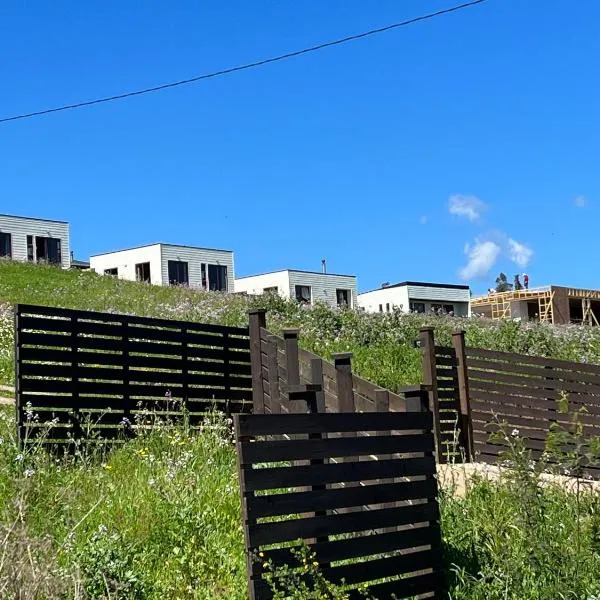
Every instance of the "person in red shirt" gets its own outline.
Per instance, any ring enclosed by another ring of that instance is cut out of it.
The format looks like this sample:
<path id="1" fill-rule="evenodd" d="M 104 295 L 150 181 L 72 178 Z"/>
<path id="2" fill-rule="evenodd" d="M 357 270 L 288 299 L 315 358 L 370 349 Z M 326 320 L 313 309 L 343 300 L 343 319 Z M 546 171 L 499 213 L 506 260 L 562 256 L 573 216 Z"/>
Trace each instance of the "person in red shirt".
<path id="1" fill-rule="evenodd" d="M 525 289 L 527 290 L 529 285 L 529 278 L 528 274 L 524 273 L 523 276 L 523 284 Z"/>

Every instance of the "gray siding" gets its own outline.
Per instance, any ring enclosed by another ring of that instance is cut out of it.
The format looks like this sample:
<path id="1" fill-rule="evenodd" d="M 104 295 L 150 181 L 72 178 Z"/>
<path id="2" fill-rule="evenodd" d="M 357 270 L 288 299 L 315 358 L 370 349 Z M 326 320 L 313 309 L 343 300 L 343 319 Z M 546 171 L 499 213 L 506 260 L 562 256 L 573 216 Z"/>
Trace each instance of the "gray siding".
<path id="1" fill-rule="evenodd" d="M 0 231 L 11 234 L 11 238 L 12 260 L 27 261 L 27 235 L 57 238 L 61 239 L 61 256 L 63 268 L 70 268 L 70 245 L 69 224 L 62 222 L 2 215 L 0 215 Z"/>
<path id="2" fill-rule="evenodd" d="M 317 273 L 309 273 L 289 270 L 290 298 L 295 298 L 295 285 L 306 285 L 311 287 L 312 299 L 313 303 L 320 301 L 328 304 L 333 307 L 337 307 L 336 289 L 347 289 L 351 291 L 351 307 L 357 307 L 357 284 L 355 276 L 351 276 Z"/>
<path id="3" fill-rule="evenodd" d="M 470 302 L 470 293 L 468 289 L 445 288 L 432 286 L 408 286 L 408 296 L 410 300 L 425 300 L 445 302 Z"/>
<path id="4" fill-rule="evenodd" d="M 168 268 L 168 260 L 188 262 L 188 269 L 189 285 L 192 287 L 201 287 L 202 282 L 201 275 L 201 263 L 208 264 L 227 266 L 227 292 L 234 292 L 234 262 L 233 253 L 229 251 L 214 249 L 207 249 L 161 244 L 162 260 L 162 281 L 164 285 L 169 285 Z"/>

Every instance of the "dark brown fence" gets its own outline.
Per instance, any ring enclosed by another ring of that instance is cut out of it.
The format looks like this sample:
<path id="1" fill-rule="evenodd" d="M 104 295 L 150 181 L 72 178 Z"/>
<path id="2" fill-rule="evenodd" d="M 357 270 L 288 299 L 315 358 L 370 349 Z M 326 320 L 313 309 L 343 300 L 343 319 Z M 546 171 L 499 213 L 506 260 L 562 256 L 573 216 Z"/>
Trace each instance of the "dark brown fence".
<path id="1" fill-rule="evenodd" d="M 435 365 L 433 392 L 439 397 L 442 439 L 455 438 L 454 456 L 468 461 L 475 460 L 494 463 L 506 448 L 501 440 L 491 440 L 489 436 L 501 426 L 509 433 L 513 432 L 524 440 L 534 459 L 539 458 L 546 448 L 546 442 L 553 423 L 561 426 L 566 431 L 573 431 L 573 414 L 583 408 L 578 417 L 584 436 L 600 436 L 600 366 L 517 354 L 465 347 L 463 331 L 453 335 L 453 347 L 434 346 L 431 330 L 425 330 L 423 334 L 431 339 L 424 344 L 424 372 L 432 372 L 428 365 L 431 360 Z M 596 478 L 600 478 L 600 468 L 589 466 L 586 471 Z M 560 412 L 560 404 L 568 405 L 569 413 Z M 443 417 L 451 414 L 454 419 Z"/>
<path id="2" fill-rule="evenodd" d="M 442 586 L 439 518 L 432 415 L 427 412 L 235 415 L 235 420 L 251 600 L 271 599 L 272 593 L 263 579 L 264 563 L 296 565 L 291 548 L 301 540 L 309 544 L 327 580 L 348 585 L 351 599 L 362 598 L 356 587 L 366 583 L 371 594 L 380 600 L 424 595 L 441 598 Z"/>
<path id="3" fill-rule="evenodd" d="M 321 412 L 363 412 L 420 410 L 422 393 L 421 385 L 404 389 L 400 395 L 383 389 L 371 382 L 361 378 L 352 372 L 351 353 L 335 354 L 333 363 L 327 362 L 320 357 L 299 347 L 298 342 L 299 329 L 285 329 L 280 337 L 266 330 L 265 311 L 257 311 L 250 314 L 250 330 L 253 373 L 253 393 L 254 413 L 286 413 L 306 410 L 304 405 L 290 401 L 288 392 L 290 387 L 305 384 L 322 385 Z"/>
<path id="4" fill-rule="evenodd" d="M 196 323 L 35 306 L 17 305 L 15 309 L 16 399 L 19 439 L 23 441 L 42 435 L 43 442 L 54 444 L 80 438 L 123 439 L 148 423 L 156 414 L 175 420 L 186 418 L 191 425 L 198 424 L 212 407 L 228 413 L 250 411 L 252 404 L 251 377 L 248 329 Z"/>

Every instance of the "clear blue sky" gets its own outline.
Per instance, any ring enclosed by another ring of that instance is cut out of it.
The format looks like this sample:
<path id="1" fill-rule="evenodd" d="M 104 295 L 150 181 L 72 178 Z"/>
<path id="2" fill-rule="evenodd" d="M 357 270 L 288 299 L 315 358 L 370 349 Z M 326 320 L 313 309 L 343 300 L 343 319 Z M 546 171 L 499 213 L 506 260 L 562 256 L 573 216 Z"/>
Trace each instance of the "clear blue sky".
<path id="1" fill-rule="evenodd" d="M 595 0 L 490 0 L 482 5 L 371 38 L 254 70 L 138 98 L 0 125 L 0 212 L 69 220 L 77 257 L 157 241 L 234 249 L 238 275 L 284 268 L 319 269 L 322 256 L 327 258 L 330 271 L 357 273 L 361 290 L 404 279 L 457 282 L 463 274 L 477 291 L 487 289 L 501 269 L 510 275 L 527 270 L 533 286 L 549 283 L 600 288 L 598 227 L 600 211 L 600 109 L 598 80 L 600 3 Z M 0 21 L 0 117 L 154 85 L 267 57 L 450 6 L 450 0 L 304 0 L 230 0 L 226 2 L 6 0 Z"/>

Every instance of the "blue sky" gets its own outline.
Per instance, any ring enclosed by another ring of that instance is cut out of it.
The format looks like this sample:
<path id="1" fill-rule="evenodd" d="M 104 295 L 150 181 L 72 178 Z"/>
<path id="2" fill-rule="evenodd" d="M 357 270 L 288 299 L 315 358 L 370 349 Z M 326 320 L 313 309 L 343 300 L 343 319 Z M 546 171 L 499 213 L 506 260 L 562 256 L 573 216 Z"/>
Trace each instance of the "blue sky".
<path id="1" fill-rule="evenodd" d="M 600 192 L 600 111 L 598 73 L 600 4 L 594 0 L 491 0 L 479 6 L 367 39 L 266 67 L 134 99 L 0 125 L 0 212 L 69 220 L 76 255 L 80 256 L 157 241 L 234 249 L 238 275 L 287 267 L 317 270 L 326 256 L 330 271 L 357 273 L 361 290 L 404 279 L 458 282 L 463 277 L 478 291 L 489 287 L 501 269 L 511 276 L 527 270 L 533 286 L 549 283 L 600 288 L 598 269 Z M 451 1 L 343 0 L 230 0 L 226 2 L 106 1 L 100 2 L 6 0 L 0 22 L 0 117 L 150 86 L 240 64 L 380 26 L 450 6 Z"/>

